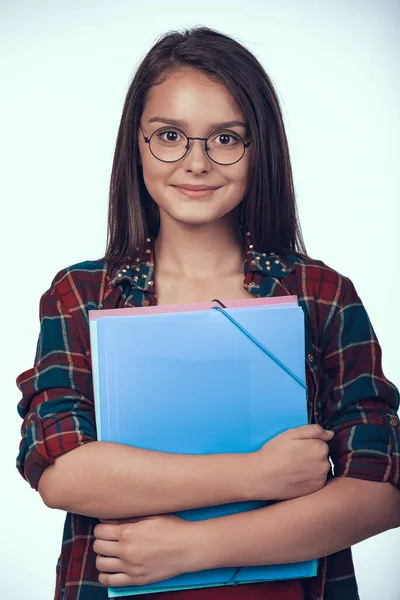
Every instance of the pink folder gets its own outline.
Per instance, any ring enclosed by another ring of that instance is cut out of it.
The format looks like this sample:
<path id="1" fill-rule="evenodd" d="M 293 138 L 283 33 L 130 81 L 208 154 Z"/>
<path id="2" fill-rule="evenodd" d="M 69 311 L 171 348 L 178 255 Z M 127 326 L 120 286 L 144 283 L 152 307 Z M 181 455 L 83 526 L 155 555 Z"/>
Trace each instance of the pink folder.
<path id="1" fill-rule="evenodd" d="M 163 314 L 177 312 L 186 312 L 204 310 L 210 309 L 219 305 L 216 301 L 210 302 L 192 303 L 178 304 L 160 305 L 144 307 L 134 307 L 113 309 L 97 310 L 89 310 L 89 320 L 95 320 L 101 317 L 108 316 L 121 316 L 134 315 L 157 314 Z M 262 298 L 256 298 L 232 300 L 226 300 L 220 301 L 228 308 L 245 307 L 249 306 L 287 305 L 289 306 L 298 305 L 298 300 L 296 295 L 285 296 Z"/>

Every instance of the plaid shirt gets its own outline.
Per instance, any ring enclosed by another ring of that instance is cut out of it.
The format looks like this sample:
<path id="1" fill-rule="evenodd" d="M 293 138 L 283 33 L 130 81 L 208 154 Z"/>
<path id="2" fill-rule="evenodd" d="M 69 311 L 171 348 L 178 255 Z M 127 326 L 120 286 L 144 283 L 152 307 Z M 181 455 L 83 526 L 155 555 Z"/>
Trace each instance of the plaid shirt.
<path id="1" fill-rule="evenodd" d="M 309 423 L 316 422 L 336 432 L 330 447 L 335 476 L 344 476 L 376 481 L 388 481 L 400 487 L 399 391 L 383 374 L 381 363 L 381 349 L 365 309 L 351 281 L 320 261 L 292 254 L 282 258 L 274 253 L 261 254 L 248 242 L 244 271 L 244 287 L 255 297 L 297 295 L 305 314 L 306 332 L 306 370 Z M 17 384 L 22 394 L 17 410 L 23 419 L 17 469 L 35 490 L 43 470 L 61 455 L 83 444 L 96 440 L 88 320 L 88 310 L 154 305 L 156 300 L 152 243 L 142 256 L 128 257 L 128 264 L 120 268 L 111 266 L 103 260 L 83 262 L 61 270 L 40 300 L 40 332 L 34 367 L 18 375 Z M 106 600 L 106 589 L 98 582 L 93 547 L 93 530 L 98 520 L 67 512 L 60 558 L 57 563 L 55 600 Z M 320 560 L 317 577 L 302 580 L 306 600 L 354 600 L 359 599 L 350 547 Z"/>

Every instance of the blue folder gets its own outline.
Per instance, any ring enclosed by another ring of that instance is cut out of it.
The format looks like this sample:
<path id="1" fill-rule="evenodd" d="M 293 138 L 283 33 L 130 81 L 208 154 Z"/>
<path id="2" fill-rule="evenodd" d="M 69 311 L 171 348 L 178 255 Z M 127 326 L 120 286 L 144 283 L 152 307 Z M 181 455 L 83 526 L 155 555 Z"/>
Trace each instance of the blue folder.
<path id="1" fill-rule="evenodd" d="M 90 321 L 90 329 L 96 422 L 98 439 L 158 451 L 187 454 L 248 453 L 258 450 L 269 440 L 287 429 L 307 424 L 307 389 L 305 379 L 304 317 L 302 307 L 295 305 L 275 305 L 147 315 L 124 315 L 124 308 L 119 316 L 101 316 L 96 311 L 96 318 Z M 316 576 L 318 560 L 289 564 L 215 569 L 182 575 L 149 585 L 109 589 L 109 597 L 143 594 L 167 591 L 242 584 L 254 582 L 309 577 Z M 253 501 L 181 511 L 176 515 L 189 520 L 201 520 L 260 508 L 272 502 Z"/>

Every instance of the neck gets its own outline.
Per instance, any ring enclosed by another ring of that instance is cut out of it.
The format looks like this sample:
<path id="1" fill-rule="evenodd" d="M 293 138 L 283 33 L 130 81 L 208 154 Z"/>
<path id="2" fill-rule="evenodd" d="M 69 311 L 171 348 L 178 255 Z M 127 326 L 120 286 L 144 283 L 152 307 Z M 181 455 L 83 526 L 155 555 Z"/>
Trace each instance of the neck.
<path id="1" fill-rule="evenodd" d="M 192 226 L 179 223 L 163 215 L 160 221 L 160 230 L 155 243 L 155 252 L 157 264 L 157 272 L 165 274 L 178 275 L 200 279 L 206 279 L 210 277 L 220 277 L 243 271 L 244 256 L 243 251 L 243 241 L 239 229 L 233 222 L 233 218 L 229 216 L 212 223 L 202 226 Z"/>

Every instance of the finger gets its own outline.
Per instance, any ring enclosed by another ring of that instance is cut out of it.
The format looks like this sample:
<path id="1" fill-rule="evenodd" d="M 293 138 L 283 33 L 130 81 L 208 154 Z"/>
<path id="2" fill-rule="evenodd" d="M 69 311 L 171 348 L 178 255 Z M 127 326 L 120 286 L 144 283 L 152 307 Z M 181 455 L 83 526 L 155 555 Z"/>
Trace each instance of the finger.
<path id="1" fill-rule="evenodd" d="M 115 558 L 106 556 L 96 556 L 96 567 L 99 572 L 112 573 L 119 573 L 123 571 L 123 566 L 122 562 L 119 558 Z"/>
<path id="2" fill-rule="evenodd" d="M 119 542 L 111 541 L 107 541 L 100 539 L 96 539 L 93 544 L 93 549 L 96 554 L 98 554 L 110 557 L 120 557 L 121 549 Z"/>
<path id="3" fill-rule="evenodd" d="M 98 524 L 94 529 L 94 534 L 96 538 L 105 540 L 110 541 L 118 541 L 119 537 L 120 525 L 104 524 Z"/>
<path id="4" fill-rule="evenodd" d="M 297 439 L 318 439 L 329 440 L 333 438 L 334 432 L 325 429 L 318 424 L 310 424 L 295 428 L 291 430 L 295 435 Z"/>
<path id="5" fill-rule="evenodd" d="M 98 578 L 99 582 L 103 585 L 109 587 L 122 587 L 134 585 L 144 585 L 143 581 L 137 580 L 130 576 L 124 573 L 120 573 L 110 574 L 101 572 Z"/>

